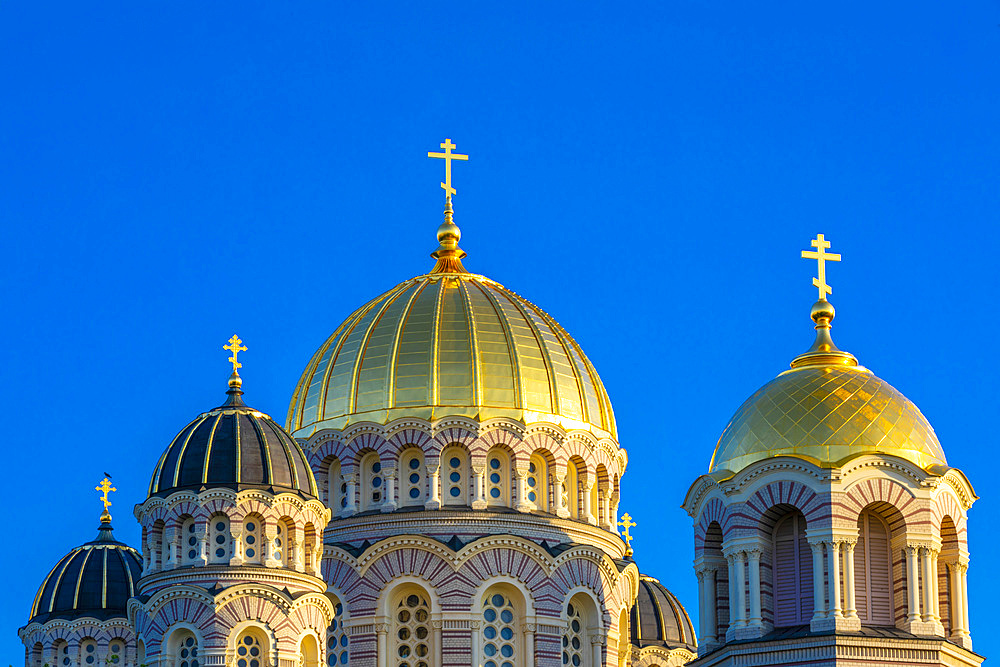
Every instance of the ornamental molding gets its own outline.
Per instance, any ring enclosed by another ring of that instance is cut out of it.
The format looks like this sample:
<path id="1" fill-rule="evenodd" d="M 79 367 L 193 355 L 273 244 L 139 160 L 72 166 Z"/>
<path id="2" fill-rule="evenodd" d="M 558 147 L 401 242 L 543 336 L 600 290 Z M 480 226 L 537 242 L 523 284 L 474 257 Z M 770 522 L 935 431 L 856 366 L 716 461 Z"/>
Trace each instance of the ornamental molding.
<path id="1" fill-rule="evenodd" d="M 974 491 L 972 486 L 968 479 L 963 472 L 956 468 L 949 468 L 943 476 L 942 481 L 949 488 L 955 492 L 959 499 L 963 509 L 967 511 L 978 498 Z"/>
<path id="2" fill-rule="evenodd" d="M 701 509 L 709 493 L 714 490 L 723 491 L 718 483 L 708 474 L 703 474 L 696 479 L 692 484 L 687 493 L 684 501 L 682 507 L 688 514 L 692 518 L 696 520 L 701 513 Z"/>
<path id="3" fill-rule="evenodd" d="M 493 431 L 503 431 L 512 434 L 519 440 L 523 440 L 526 437 L 527 427 L 524 422 L 503 417 L 495 417 L 483 421 L 480 425 L 480 439 Z"/>
<path id="4" fill-rule="evenodd" d="M 249 597 L 266 600 L 278 607 L 286 616 L 290 614 L 294 606 L 294 600 L 287 594 L 273 587 L 254 583 L 234 586 L 226 589 L 218 594 L 214 599 L 214 611 L 216 615 L 231 603 Z M 235 615 L 240 618 L 240 613 Z"/>
<path id="5" fill-rule="evenodd" d="M 841 469 L 841 476 L 846 485 L 854 483 L 848 480 L 851 476 L 859 474 L 866 469 L 877 468 L 887 469 L 899 474 L 921 486 L 935 487 L 939 482 L 940 477 L 928 473 L 905 459 L 889 455 L 867 454 L 860 455 L 849 460 Z"/>
<path id="6" fill-rule="evenodd" d="M 89 635 L 96 635 L 102 632 L 113 631 L 117 632 L 115 636 L 127 641 L 136 638 L 130 618 L 119 617 L 103 620 L 88 616 L 84 616 L 73 619 L 53 619 L 43 623 L 36 621 L 30 623 L 18 630 L 18 635 L 22 641 L 29 637 L 36 636 L 40 633 L 44 635 L 50 635 L 58 631 L 77 633 L 81 630 L 87 630 Z"/>
<path id="7" fill-rule="evenodd" d="M 480 431 L 480 425 L 476 420 L 466 417 L 458 415 L 448 415 L 435 420 L 431 424 L 431 435 L 435 440 L 445 430 L 453 428 L 459 428 L 478 438 Z"/>
<path id="8" fill-rule="evenodd" d="M 566 431 L 556 424 L 549 422 L 536 422 L 526 426 L 525 439 L 537 434 L 542 434 L 554 440 L 556 444 L 562 444 L 566 439 Z"/>
<path id="9" fill-rule="evenodd" d="M 720 484 L 720 487 L 727 496 L 733 495 L 739 492 L 763 475 L 776 472 L 795 472 L 819 481 L 825 482 L 834 479 L 836 472 L 831 469 L 821 468 L 803 459 L 781 456 L 762 460 L 751 464 Z"/>
<path id="10" fill-rule="evenodd" d="M 180 599 L 186 599 L 195 601 L 209 607 L 213 605 L 214 599 L 205 589 L 195 586 L 178 584 L 154 593 L 142 606 L 149 619 L 154 619 L 163 608 L 172 601 Z"/>

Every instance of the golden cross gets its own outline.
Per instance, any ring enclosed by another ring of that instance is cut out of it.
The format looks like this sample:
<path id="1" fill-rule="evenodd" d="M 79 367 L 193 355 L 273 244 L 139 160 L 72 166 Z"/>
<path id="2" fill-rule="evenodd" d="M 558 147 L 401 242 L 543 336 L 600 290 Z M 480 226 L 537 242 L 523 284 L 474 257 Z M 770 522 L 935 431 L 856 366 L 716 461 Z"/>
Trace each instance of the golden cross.
<path id="1" fill-rule="evenodd" d="M 434 152 L 428 152 L 428 157 L 435 158 L 441 158 L 445 160 L 445 168 L 446 180 L 439 185 L 446 191 L 446 196 L 449 197 L 457 192 L 451 185 L 451 160 L 468 160 L 470 156 L 450 152 L 458 146 L 453 144 L 449 138 L 446 138 L 445 142 L 440 144 L 440 147 L 446 151 L 444 153 Z"/>
<path id="2" fill-rule="evenodd" d="M 827 253 L 824 251 L 831 246 L 830 242 L 825 239 L 823 234 L 818 234 L 816 239 L 811 241 L 811 245 L 818 249 L 814 251 L 801 251 L 801 258 L 817 259 L 818 263 L 818 277 L 813 278 L 812 284 L 819 289 L 819 300 L 825 301 L 828 294 L 832 294 L 832 288 L 826 283 L 825 266 L 825 261 L 841 261 L 841 254 Z"/>
<path id="3" fill-rule="evenodd" d="M 103 493 L 101 500 L 104 505 L 104 512 L 107 513 L 109 508 L 112 504 L 108 498 L 108 493 L 111 492 L 117 491 L 108 477 L 105 477 L 95 489 L 96 490 Z"/>
<path id="4" fill-rule="evenodd" d="M 243 341 L 240 340 L 238 336 L 234 334 L 228 341 L 229 345 L 224 346 L 224 350 L 231 350 L 233 355 L 227 359 L 233 364 L 233 371 L 236 372 L 238 368 L 242 368 L 242 364 L 237 361 L 238 352 L 247 350 L 247 347 L 242 345 Z"/>
<path id="5" fill-rule="evenodd" d="M 631 542 L 633 538 L 630 534 L 630 528 L 637 525 L 629 514 L 625 513 L 621 518 L 621 520 L 617 525 L 624 527 L 623 538 L 626 541 L 627 547 L 626 555 L 630 555 L 634 552 L 631 547 Z"/>

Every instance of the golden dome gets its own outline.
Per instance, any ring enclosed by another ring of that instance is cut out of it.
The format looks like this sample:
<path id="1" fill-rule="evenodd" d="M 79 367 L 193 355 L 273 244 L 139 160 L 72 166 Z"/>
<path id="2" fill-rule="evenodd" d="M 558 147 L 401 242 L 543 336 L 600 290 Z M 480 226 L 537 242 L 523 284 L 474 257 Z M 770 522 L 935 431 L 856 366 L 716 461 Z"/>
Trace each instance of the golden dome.
<path id="1" fill-rule="evenodd" d="M 405 416 L 433 420 L 447 416 L 462 416 L 482 420 L 505 416 L 528 423 L 551 422 L 568 429 L 586 429 L 601 437 L 617 437 L 611 404 L 598 374 L 578 344 L 552 317 L 530 302 L 487 277 L 466 272 L 460 260 L 466 254 L 457 247 L 460 234 L 451 219 L 450 201 L 438 236 L 441 246 L 431 255 L 438 260 L 433 272 L 405 281 L 356 310 L 315 353 L 301 377 L 289 407 L 287 430 L 300 439 L 324 428 L 342 429 L 356 422 L 386 423 Z"/>
<path id="2" fill-rule="evenodd" d="M 719 439 L 710 466 L 710 472 L 725 471 L 737 472 L 754 462 L 777 456 L 796 456 L 829 468 L 865 452 L 898 456 L 926 469 L 934 465 L 947 466 L 943 450 L 930 424 L 915 405 L 893 387 L 859 365 L 853 356 L 836 348 L 829 334 L 834 312 L 828 302 L 822 301 L 813 308 L 813 318 L 816 322 L 817 340 L 811 349 L 791 362 L 792 367 L 754 393 L 737 411 Z"/>

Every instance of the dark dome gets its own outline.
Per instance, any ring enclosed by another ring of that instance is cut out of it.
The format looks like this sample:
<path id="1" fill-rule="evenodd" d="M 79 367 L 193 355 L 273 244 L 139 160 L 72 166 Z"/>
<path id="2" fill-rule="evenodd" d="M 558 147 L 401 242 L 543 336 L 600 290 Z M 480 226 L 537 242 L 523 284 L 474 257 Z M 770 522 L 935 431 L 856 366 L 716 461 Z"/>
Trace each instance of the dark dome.
<path id="1" fill-rule="evenodd" d="M 691 621 L 686 611 L 675 596 L 656 579 L 640 574 L 640 583 L 637 600 L 630 613 L 631 643 L 640 648 L 651 646 L 660 646 L 671 649 L 684 648 L 697 653 L 697 638 Z"/>
<path id="2" fill-rule="evenodd" d="M 126 617 L 126 606 L 129 599 L 135 595 L 135 587 L 142 570 L 141 557 L 136 550 L 114 539 L 110 519 L 101 523 L 97 539 L 74 549 L 60 560 L 45 579 L 36 595 L 29 621 L 43 623 L 53 619 L 72 619 L 91 617 L 100 620 Z"/>
<path id="3" fill-rule="evenodd" d="M 306 497 L 317 497 L 317 487 L 305 454 L 296 441 L 267 415 L 245 405 L 241 398 L 241 379 L 234 373 L 230 380 L 229 398 L 224 405 L 202 414 L 185 427 L 173 440 L 161 457 L 153 474 L 148 496 L 165 496 L 179 490 L 200 490 L 205 488 L 260 489 L 273 493 L 290 492 Z"/>

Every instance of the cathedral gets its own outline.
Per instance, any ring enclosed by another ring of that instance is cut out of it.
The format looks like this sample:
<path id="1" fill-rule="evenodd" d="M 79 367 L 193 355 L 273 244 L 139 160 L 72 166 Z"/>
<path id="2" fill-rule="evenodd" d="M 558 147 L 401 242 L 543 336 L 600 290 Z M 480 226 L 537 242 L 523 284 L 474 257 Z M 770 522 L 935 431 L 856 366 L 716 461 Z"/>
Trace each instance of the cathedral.
<path id="1" fill-rule="evenodd" d="M 243 387 L 238 354 L 247 348 L 235 334 L 225 346 L 233 372 L 206 410 L 165 438 L 146 493 L 132 513 L 142 528 L 141 544 L 130 546 L 114 538 L 107 477 L 97 487 L 104 503 L 95 540 L 71 549 L 42 580 L 20 633 L 27 667 L 612 667 L 804 665 L 979 665 L 985 658 L 973 652 L 967 601 L 967 513 L 977 496 L 965 474 L 949 465 L 932 427 L 914 404 L 833 342 L 825 263 L 840 260 L 822 234 L 801 255 L 817 262 L 818 300 L 810 310 L 815 342 L 738 408 L 714 448 L 705 445 L 706 472 L 673 495 L 692 520 L 693 572 L 700 586 L 690 613 L 659 579 L 641 573 L 630 547 L 631 518 L 618 512 L 629 456 L 619 444 L 611 401 L 595 368 L 575 340 L 543 309 L 488 277 L 467 271 L 452 207 L 452 161 L 466 159 L 449 139 L 428 157 L 444 159 L 446 205 L 429 271 L 400 283 L 352 312 L 307 361 L 282 425 L 253 406 L 253 387 Z"/>

